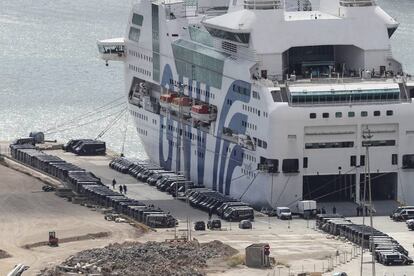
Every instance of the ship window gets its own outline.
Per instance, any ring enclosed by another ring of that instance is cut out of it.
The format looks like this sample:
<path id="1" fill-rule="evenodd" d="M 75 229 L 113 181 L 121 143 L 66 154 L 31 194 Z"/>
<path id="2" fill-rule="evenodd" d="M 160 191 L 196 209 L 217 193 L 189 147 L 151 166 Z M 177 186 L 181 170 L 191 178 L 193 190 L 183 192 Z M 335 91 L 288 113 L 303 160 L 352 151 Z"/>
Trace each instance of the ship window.
<path id="1" fill-rule="evenodd" d="M 361 117 L 367 117 L 368 116 L 368 112 L 366 111 L 361 111 Z"/>
<path id="2" fill-rule="evenodd" d="M 392 116 L 393 114 L 393 110 L 387 110 L 386 113 L 387 116 Z"/>
<path id="3" fill-rule="evenodd" d="M 317 113 L 310 113 L 310 119 L 315 119 L 317 117 L 316 114 Z"/>
<path id="4" fill-rule="evenodd" d="M 349 112 L 348 113 L 348 117 L 355 117 L 355 112 L 351 111 Z"/>
<path id="5" fill-rule="evenodd" d="M 353 154 L 350 158 L 350 166 L 352 167 L 356 166 L 356 156 L 354 155 Z"/>
<path id="6" fill-rule="evenodd" d="M 249 42 L 250 37 L 250 33 L 235 33 L 229 32 L 215 28 L 207 27 L 207 31 L 213 36 L 219 38 L 228 40 L 233 41 L 239 43 L 248 44 Z"/>
<path id="7" fill-rule="evenodd" d="M 408 155 L 403 155 L 403 161 L 402 159 L 403 165 L 403 169 L 413 169 L 414 167 L 414 154 L 410 154 Z"/>
<path id="8" fill-rule="evenodd" d="M 392 154 L 392 165 L 397 165 L 398 163 L 398 155 L 396 154 Z"/>
<path id="9" fill-rule="evenodd" d="M 137 42 L 139 42 L 140 33 L 140 29 L 139 29 L 132 27 L 130 29 L 129 36 L 128 36 L 130 40 Z"/>
<path id="10" fill-rule="evenodd" d="M 380 116 L 380 111 L 374 111 L 374 116 Z"/>
<path id="11" fill-rule="evenodd" d="M 324 118 L 329 118 L 329 113 L 323 113 L 322 116 Z"/>
<path id="12" fill-rule="evenodd" d="M 336 112 L 335 115 L 336 118 L 342 118 L 342 112 Z"/>
<path id="13" fill-rule="evenodd" d="M 282 165 L 282 171 L 285 173 L 295 173 L 299 172 L 299 160 L 297 159 L 284 159 Z"/>
<path id="14" fill-rule="evenodd" d="M 374 141 L 363 141 L 362 144 L 363 147 L 368 146 L 373 147 L 390 146 L 394 146 L 396 145 L 396 141 L 394 140 L 376 140 Z"/>
<path id="15" fill-rule="evenodd" d="M 365 166 L 365 155 L 361 155 L 360 158 L 360 166 Z"/>
<path id="16" fill-rule="evenodd" d="M 350 148 L 354 147 L 354 142 L 352 141 L 347 141 L 343 142 L 329 142 L 311 143 L 306 143 L 305 145 L 305 149 L 318 149 L 337 148 Z"/>
<path id="17" fill-rule="evenodd" d="M 308 168 L 308 159 L 309 158 L 305 157 L 303 159 L 303 168 Z"/>
<path id="18" fill-rule="evenodd" d="M 267 142 L 265 141 L 263 141 L 263 148 L 266 149 L 267 149 Z"/>
<path id="19" fill-rule="evenodd" d="M 132 19 L 132 23 L 139 26 L 142 26 L 143 20 L 143 16 L 139 14 L 134 13 Z"/>

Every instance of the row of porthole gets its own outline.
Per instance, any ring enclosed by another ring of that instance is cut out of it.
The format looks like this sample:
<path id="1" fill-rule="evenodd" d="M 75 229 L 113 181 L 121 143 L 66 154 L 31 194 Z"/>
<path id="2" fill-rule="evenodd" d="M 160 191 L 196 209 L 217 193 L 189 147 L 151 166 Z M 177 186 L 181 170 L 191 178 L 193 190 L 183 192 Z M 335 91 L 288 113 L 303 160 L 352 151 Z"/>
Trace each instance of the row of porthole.
<path id="1" fill-rule="evenodd" d="M 343 117 L 343 113 L 341 112 L 335 112 L 335 118 L 341 118 Z M 360 116 L 363 117 L 368 117 L 368 111 L 361 111 Z M 374 111 L 372 115 L 376 117 L 381 116 L 381 111 Z M 355 112 L 351 111 L 348 112 L 348 117 L 351 118 L 356 116 Z M 315 113 L 310 113 L 309 116 L 310 119 L 315 119 L 317 118 L 317 114 Z M 330 114 L 331 113 L 326 112 L 324 113 L 322 113 L 322 118 L 329 118 Z M 387 110 L 386 112 L 386 116 L 393 116 L 393 110 Z"/>
<path id="2" fill-rule="evenodd" d="M 143 59 L 149 62 L 152 62 L 152 57 L 146 55 L 139 52 L 134 51 L 132 50 L 128 50 L 128 52 L 129 54 L 138 58 Z"/>
<path id="3" fill-rule="evenodd" d="M 174 132 L 181 136 L 184 134 L 184 136 L 191 140 L 196 140 L 202 143 L 205 143 L 205 139 L 201 136 L 193 134 L 192 132 L 184 131 L 181 129 L 172 125 L 167 125 L 162 124 L 161 127 L 162 129 L 166 129 L 166 127 L 169 131 Z"/>
<path id="4" fill-rule="evenodd" d="M 151 72 L 145 69 L 135 66 L 131 64 L 129 64 L 129 69 L 139 73 L 141 73 L 150 77 L 151 77 Z"/>
<path id="5" fill-rule="evenodd" d="M 148 121 L 148 117 L 144 115 L 134 111 L 131 111 L 132 115 L 138 118 L 143 120 Z"/>
<path id="6" fill-rule="evenodd" d="M 143 129 L 137 128 L 137 130 L 139 134 L 147 136 L 148 135 L 148 131 Z"/>

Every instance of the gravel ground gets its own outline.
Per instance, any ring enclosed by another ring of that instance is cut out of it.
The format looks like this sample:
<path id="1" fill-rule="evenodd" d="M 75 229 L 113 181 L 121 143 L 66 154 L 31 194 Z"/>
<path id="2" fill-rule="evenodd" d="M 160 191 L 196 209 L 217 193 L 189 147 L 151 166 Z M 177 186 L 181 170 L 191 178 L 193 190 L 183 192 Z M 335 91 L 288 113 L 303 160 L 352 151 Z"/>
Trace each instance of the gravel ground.
<path id="1" fill-rule="evenodd" d="M 219 241 L 213 241 L 208 243 L 200 244 L 196 241 L 186 243 L 168 242 L 149 242 L 145 243 L 131 242 L 112 244 L 104 248 L 100 248 L 83 251 L 75 255 L 70 257 L 60 265 L 46 269 L 39 274 L 43 276 L 59 276 L 69 272 L 74 273 L 104 275 L 120 275 L 129 276 L 152 275 L 162 275 L 191 276 L 206 275 L 203 269 L 207 267 L 207 260 L 218 258 L 226 258 L 239 252 L 228 245 L 226 245 Z"/>

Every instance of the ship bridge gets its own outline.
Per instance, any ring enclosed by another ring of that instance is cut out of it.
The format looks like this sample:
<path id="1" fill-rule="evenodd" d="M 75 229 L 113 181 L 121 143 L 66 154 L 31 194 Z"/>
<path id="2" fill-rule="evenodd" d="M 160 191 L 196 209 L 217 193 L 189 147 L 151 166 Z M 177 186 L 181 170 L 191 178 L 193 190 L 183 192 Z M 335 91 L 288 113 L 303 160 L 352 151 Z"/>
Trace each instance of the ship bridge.
<path id="1" fill-rule="evenodd" d="M 124 38 L 111 38 L 113 39 L 98 40 L 97 43 L 98 48 L 101 58 L 107 62 L 110 60 L 117 61 L 121 61 L 124 59 L 125 55 L 125 42 Z"/>

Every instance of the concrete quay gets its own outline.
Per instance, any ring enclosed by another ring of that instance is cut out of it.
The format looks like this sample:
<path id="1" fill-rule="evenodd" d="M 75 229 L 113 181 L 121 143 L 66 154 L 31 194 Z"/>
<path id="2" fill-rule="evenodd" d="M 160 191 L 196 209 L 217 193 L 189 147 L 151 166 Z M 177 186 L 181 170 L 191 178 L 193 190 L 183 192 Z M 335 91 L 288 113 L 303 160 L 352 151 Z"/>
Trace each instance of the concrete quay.
<path id="1" fill-rule="evenodd" d="M 126 184 L 128 188 L 127 196 L 160 207 L 179 219 L 180 223 L 177 229 L 162 229 L 142 235 L 128 225 L 106 222 L 101 215 L 82 207 L 68 202 L 49 193 L 40 192 L 42 181 L 14 170 L 0 166 L 0 174 L 8 176 L 0 178 L 0 221 L 5 221 L 0 230 L 0 237 L 7 237 L 7 241 L 0 242 L 0 248 L 17 257 L 0 260 L 0 274 L 16 262 L 24 262 L 28 259 L 33 268 L 38 268 L 61 260 L 77 251 L 106 244 L 111 240 L 121 242 L 126 240 L 153 241 L 161 241 L 172 238 L 176 235 L 185 235 L 187 217 L 191 223 L 198 220 L 207 221 L 208 215 L 204 212 L 186 205 L 183 201 L 173 199 L 171 196 L 156 189 L 129 176 L 110 169 L 108 165 L 111 158 L 107 156 L 80 157 L 60 150 L 50 150 L 46 153 L 58 156 L 65 160 L 92 172 L 102 179 L 102 182 L 111 187 L 112 179 L 116 179 L 118 184 Z M 336 239 L 316 230 L 313 221 L 298 219 L 284 221 L 257 215 L 252 230 L 241 230 L 236 223 L 223 222 L 223 231 L 209 231 L 191 232 L 192 237 L 202 242 L 220 240 L 239 250 L 242 255 L 246 247 L 252 243 L 261 242 L 269 243 L 271 248 L 271 256 L 275 258 L 277 265 L 273 270 L 265 270 L 251 269 L 241 265 L 234 267 L 228 266 L 209 268 L 209 275 L 279 275 L 283 276 L 294 275 L 303 271 L 314 272 L 326 272 L 329 267 L 331 271 L 322 275 L 331 275 L 336 271 L 344 271 L 351 275 L 359 275 L 360 259 L 359 250 L 353 244 Z M 51 256 L 55 253 L 54 249 L 41 248 L 28 251 L 20 247 L 24 244 L 44 240 L 48 230 L 56 230 L 60 236 L 68 236 L 75 228 L 74 224 L 68 225 L 70 220 L 83 226 L 75 233 L 82 234 L 95 232 L 97 228 L 112 231 L 109 239 L 66 244 L 57 249 L 61 251 L 56 259 Z M 410 252 L 410 256 L 414 256 L 413 243 L 414 232 L 408 230 L 404 223 L 397 223 L 384 216 L 376 216 L 374 220 L 374 226 L 395 238 Z M 414 266 L 399 266 L 389 267 L 377 264 L 377 275 L 414 275 Z M 370 275 L 370 265 L 365 264 L 363 275 Z M 13 230 L 15 227 L 23 229 L 23 235 Z M 22 170 L 28 170 L 30 175 L 38 173 L 23 167 Z M 354 222 L 359 223 L 361 218 L 351 218 Z M 370 260 L 370 254 L 365 254 L 366 261 Z"/>

